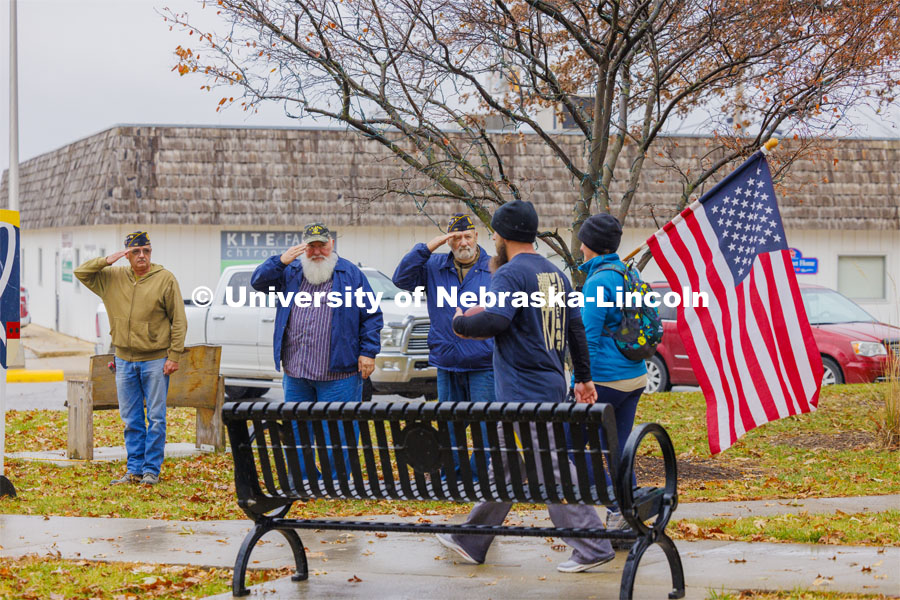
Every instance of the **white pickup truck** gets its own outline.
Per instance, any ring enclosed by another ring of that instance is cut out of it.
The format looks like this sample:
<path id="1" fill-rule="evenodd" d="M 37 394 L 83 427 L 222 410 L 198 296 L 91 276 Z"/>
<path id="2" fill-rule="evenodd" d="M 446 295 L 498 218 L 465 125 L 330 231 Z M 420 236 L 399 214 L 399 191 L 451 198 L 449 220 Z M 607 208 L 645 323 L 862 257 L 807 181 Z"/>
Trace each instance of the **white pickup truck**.
<path id="1" fill-rule="evenodd" d="M 226 393 L 232 399 L 261 397 L 271 388 L 281 386 L 281 374 L 275 370 L 273 359 L 273 344 L 275 307 L 227 306 L 225 295 L 229 286 L 236 293 L 241 286 L 251 293 L 250 280 L 255 264 L 226 267 L 218 281 L 212 302 L 208 307 L 195 306 L 190 300 L 184 300 L 188 324 L 186 345 L 209 344 L 222 346 L 220 373 L 225 377 Z M 428 344 L 429 321 L 426 307 L 399 308 L 393 300 L 399 290 L 388 277 L 375 269 L 363 267 L 363 271 L 375 292 L 384 292 L 381 304 L 385 324 L 381 332 L 381 351 L 376 358 L 375 370 L 364 386 L 364 400 L 369 400 L 373 394 L 396 394 L 409 398 L 424 396 L 429 399 L 436 397 L 436 368 L 428 364 Z M 96 349 L 97 354 L 112 351 L 106 307 L 100 303 L 96 317 L 97 340 Z"/>

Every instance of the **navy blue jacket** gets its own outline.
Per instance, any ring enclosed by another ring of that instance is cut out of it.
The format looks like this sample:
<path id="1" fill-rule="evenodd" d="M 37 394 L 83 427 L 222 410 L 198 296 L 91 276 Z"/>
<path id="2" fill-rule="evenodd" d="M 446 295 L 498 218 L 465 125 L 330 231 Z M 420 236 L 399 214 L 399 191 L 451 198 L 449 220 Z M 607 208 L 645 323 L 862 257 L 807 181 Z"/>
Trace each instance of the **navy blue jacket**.
<path id="1" fill-rule="evenodd" d="M 372 313 L 368 313 L 366 307 L 357 307 L 355 303 L 349 307 L 345 306 L 333 308 L 330 344 L 329 371 L 338 372 L 354 372 L 358 370 L 358 356 L 374 357 L 380 352 L 380 332 L 383 326 L 383 318 L 381 308 Z M 279 255 L 271 257 L 257 267 L 252 275 L 251 286 L 258 291 L 268 292 L 271 286 L 275 292 L 298 292 L 302 279 L 302 266 L 299 258 L 285 267 Z M 339 257 L 334 270 L 332 291 L 345 294 L 348 287 L 351 293 L 360 288 L 367 292 L 373 292 L 368 280 L 359 268 L 348 260 Z M 282 342 L 293 303 L 286 307 L 277 302 L 273 347 L 275 368 L 280 371 L 281 362 Z"/>
<path id="2" fill-rule="evenodd" d="M 419 243 L 401 260 L 394 273 L 392 280 L 399 288 L 412 291 L 420 285 L 426 289 L 430 327 L 428 339 L 430 363 L 445 370 L 460 372 L 492 369 L 493 340 L 469 340 L 458 337 L 452 330 L 452 319 L 456 309 L 447 302 L 442 308 L 437 305 L 438 296 L 437 287 L 448 289 L 457 288 L 457 297 L 467 290 L 479 294 L 479 288 L 490 289 L 489 254 L 479 246 L 479 259 L 468 272 L 461 285 L 452 254 L 446 253 L 432 254 L 425 243 Z"/>

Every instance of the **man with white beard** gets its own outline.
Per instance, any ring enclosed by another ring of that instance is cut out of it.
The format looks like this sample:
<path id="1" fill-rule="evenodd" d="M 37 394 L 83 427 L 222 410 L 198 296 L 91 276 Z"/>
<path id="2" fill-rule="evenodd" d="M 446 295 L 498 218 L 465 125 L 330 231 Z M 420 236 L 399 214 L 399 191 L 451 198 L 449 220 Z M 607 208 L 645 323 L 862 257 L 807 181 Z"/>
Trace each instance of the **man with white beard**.
<path id="1" fill-rule="evenodd" d="M 273 344 L 275 368 L 284 371 L 283 388 L 286 402 L 362 401 L 362 379 L 368 378 L 374 370 L 375 357 L 380 350 L 380 332 L 384 323 L 381 308 L 371 311 L 372 288 L 359 267 L 334 253 L 334 241 L 330 230 L 321 223 L 311 223 L 304 228 L 300 244 L 289 248 L 280 256 L 272 256 L 256 268 L 251 279 L 252 288 L 264 292 L 282 292 L 296 299 L 298 291 L 314 295 L 338 291 L 344 298 L 349 291 L 354 299 L 350 304 L 333 307 L 325 302 L 301 306 L 294 302 L 287 306 L 277 305 Z M 367 292 L 365 301 L 359 303 L 354 295 L 357 288 Z"/>

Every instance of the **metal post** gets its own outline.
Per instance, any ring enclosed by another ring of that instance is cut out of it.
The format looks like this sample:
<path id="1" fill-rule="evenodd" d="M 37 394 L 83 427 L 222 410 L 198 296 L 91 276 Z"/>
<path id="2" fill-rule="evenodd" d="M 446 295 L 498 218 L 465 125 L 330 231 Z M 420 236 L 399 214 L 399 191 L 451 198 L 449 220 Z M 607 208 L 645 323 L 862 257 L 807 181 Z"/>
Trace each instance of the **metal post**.
<path id="1" fill-rule="evenodd" d="M 9 74 L 10 80 L 9 149 L 8 191 L 9 197 L 8 209 L 18 211 L 19 164 L 18 153 L 18 102 L 17 79 L 17 0 L 10 0 L 10 54 Z M 7 381 L 6 382 L 7 371 L 5 367 L 0 367 L 0 497 L 7 496 L 15 497 L 16 493 L 12 483 L 5 476 L 5 424 Z M 6 323 L 0 323 L 4 328 Z"/>

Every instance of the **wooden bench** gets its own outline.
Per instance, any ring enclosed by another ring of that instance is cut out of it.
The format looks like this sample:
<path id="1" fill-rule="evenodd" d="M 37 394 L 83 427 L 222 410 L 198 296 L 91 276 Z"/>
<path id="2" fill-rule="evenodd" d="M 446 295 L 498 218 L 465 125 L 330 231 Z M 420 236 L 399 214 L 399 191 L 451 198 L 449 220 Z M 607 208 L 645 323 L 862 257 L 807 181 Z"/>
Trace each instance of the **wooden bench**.
<path id="1" fill-rule="evenodd" d="M 187 347 L 179 363 L 179 370 L 170 376 L 166 407 L 196 407 L 196 447 L 203 450 L 225 451 L 224 430 L 221 417 L 224 400 L 224 378 L 218 374 L 222 347 L 199 345 Z M 107 366 L 115 357 L 111 354 L 91 356 L 89 377 L 69 379 L 67 385 L 68 427 L 67 458 L 93 460 L 93 411 L 118 409 L 118 404 L 115 375 Z"/>
<path id="2" fill-rule="evenodd" d="M 297 529 L 603 538 L 632 541 L 620 586 L 620 598 L 631 598 L 637 567 L 644 553 L 653 543 L 660 545 L 669 563 L 673 585 L 669 598 L 684 597 L 684 577 L 678 550 L 664 531 L 678 502 L 675 451 L 665 430 L 657 424 L 638 425 L 629 437 L 624 453 L 619 457 L 613 407 L 604 404 L 502 403 L 341 402 L 325 403 L 226 402 L 223 415 L 233 453 L 236 492 L 239 506 L 255 523 L 239 550 L 233 573 L 233 595 L 246 595 L 245 574 L 253 547 L 266 532 L 278 530 L 289 542 L 296 563 L 295 582 L 308 579 L 307 559 Z M 285 518 L 294 501 L 349 498 L 462 502 L 501 501 L 532 503 L 574 503 L 598 506 L 618 505 L 630 529 L 567 529 L 551 527 L 489 526 Z M 662 487 L 632 486 L 635 456 L 642 439 L 654 435 L 663 455 L 666 481 Z M 576 478 L 563 468 L 558 482 L 553 475 L 553 461 L 574 461 Z M 347 455 L 335 450 L 341 446 L 339 431 L 345 434 Z M 600 427 L 609 442 L 610 451 L 601 449 Z M 305 479 L 303 473 L 329 473 L 329 477 Z M 605 487 L 604 457 L 613 485 Z M 469 465 L 469 451 L 473 453 L 477 481 Z M 516 444 L 500 446 L 500 430 L 505 440 L 516 440 Z M 458 445 L 452 447 L 449 434 L 451 423 Z M 454 452 L 461 472 L 454 474 Z M 354 424 L 359 426 L 359 440 L 354 439 Z M 327 449 L 335 447 L 332 464 Z M 486 424 L 485 440 L 480 423 Z"/>

